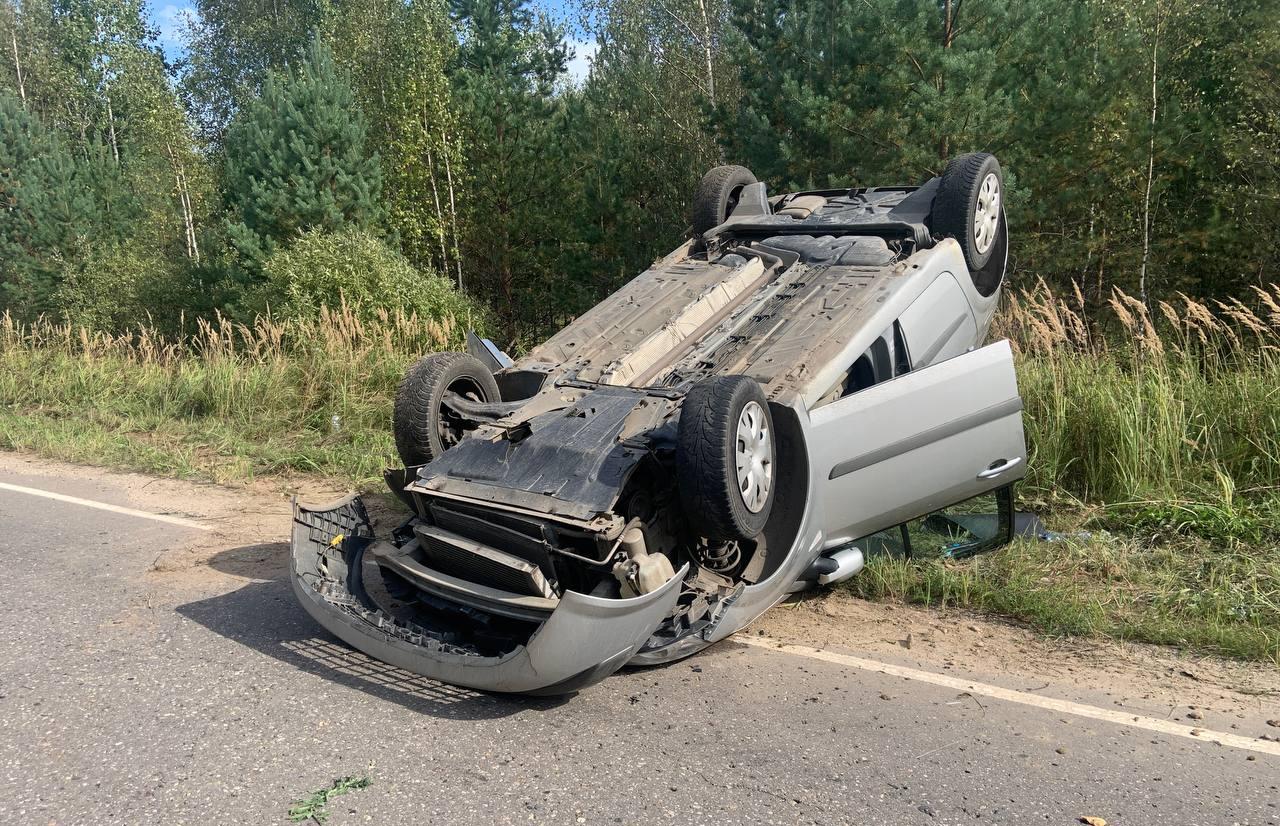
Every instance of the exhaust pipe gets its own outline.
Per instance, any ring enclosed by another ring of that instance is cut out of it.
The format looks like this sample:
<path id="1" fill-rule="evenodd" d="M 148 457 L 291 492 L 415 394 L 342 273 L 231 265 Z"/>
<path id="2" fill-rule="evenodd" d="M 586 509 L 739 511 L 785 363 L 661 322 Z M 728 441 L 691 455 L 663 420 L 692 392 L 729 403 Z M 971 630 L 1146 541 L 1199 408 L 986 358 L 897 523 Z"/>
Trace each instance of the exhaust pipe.
<path id="1" fill-rule="evenodd" d="M 833 569 L 819 574 L 817 581 L 821 586 L 842 581 L 850 578 L 860 572 L 865 564 L 864 554 L 858 547 L 846 547 L 820 559 L 835 562 Z M 829 561 L 823 568 L 831 568 Z"/>

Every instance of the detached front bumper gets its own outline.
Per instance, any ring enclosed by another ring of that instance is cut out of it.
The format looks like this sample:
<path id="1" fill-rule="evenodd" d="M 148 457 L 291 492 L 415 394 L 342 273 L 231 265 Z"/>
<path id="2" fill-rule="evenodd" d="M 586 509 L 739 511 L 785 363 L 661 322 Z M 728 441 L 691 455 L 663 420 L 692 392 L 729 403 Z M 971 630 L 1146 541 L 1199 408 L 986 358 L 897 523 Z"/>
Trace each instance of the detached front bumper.
<path id="1" fill-rule="evenodd" d="M 444 682 L 487 691 L 550 695 L 570 693 L 599 681 L 627 663 L 675 606 L 686 569 L 656 591 L 631 599 L 600 598 L 569 591 L 528 641 L 499 656 L 481 655 L 449 642 L 448 630 L 425 628 L 397 619 L 373 601 L 363 583 L 364 553 L 376 540 L 362 501 L 354 495 L 326 505 L 312 506 L 294 502 L 291 577 L 294 592 L 308 613 L 321 625 L 353 647 L 389 664 Z"/>

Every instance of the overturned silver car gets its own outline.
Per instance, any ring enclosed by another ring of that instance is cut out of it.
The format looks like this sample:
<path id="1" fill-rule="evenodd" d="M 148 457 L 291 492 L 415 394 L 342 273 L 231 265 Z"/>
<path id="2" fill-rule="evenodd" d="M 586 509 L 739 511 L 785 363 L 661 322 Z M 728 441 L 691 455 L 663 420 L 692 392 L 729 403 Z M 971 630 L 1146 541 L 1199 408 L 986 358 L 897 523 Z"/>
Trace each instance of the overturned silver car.
<path id="1" fill-rule="evenodd" d="M 991 154 L 956 157 L 941 175 L 920 186 L 769 194 L 742 166 L 717 167 L 705 176 L 694 199 L 692 239 L 514 364 L 489 342 L 470 337 L 470 352 L 428 355 L 408 371 L 397 396 L 393 426 L 405 469 L 387 472 L 388 483 L 414 514 L 387 536 L 375 536 L 362 502 L 354 497 L 320 507 L 296 504 L 292 549 L 293 588 L 307 611 L 329 631 L 376 658 L 449 683 L 493 691 L 553 694 L 575 691 L 628 664 L 657 664 L 688 656 L 744 627 L 792 591 L 853 576 L 869 552 L 907 552 L 926 540 L 906 523 L 920 517 L 952 556 L 983 550 L 1006 540 L 1013 525 L 1008 486 L 1024 473 L 1025 446 L 1011 350 L 1006 342 L 983 346 L 1004 278 L 1008 244 L 1000 166 Z M 991 514 L 954 506 L 995 491 L 998 505 Z"/>

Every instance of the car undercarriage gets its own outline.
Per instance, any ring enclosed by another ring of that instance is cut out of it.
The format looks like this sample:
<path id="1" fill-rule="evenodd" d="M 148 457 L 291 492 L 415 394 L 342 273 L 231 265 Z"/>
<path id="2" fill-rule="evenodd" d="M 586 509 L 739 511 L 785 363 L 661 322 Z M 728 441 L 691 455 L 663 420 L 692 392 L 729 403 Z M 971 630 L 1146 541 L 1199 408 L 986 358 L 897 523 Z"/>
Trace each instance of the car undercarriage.
<path id="1" fill-rule="evenodd" d="M 963 182 L 980 195 L 965 202 L 969 246 L 987 236 L 985 255 L 977 262 L 962 242 L 935 238 L 937 201 L 959 185 L 943 176 L 919 188 L 853 189 L 770 197 L 740 166 L 709 172 L 695 202 L 694 238 L 515 362 L 486 341 L 470 335 L 469 352 L 428 355 L 409 372 L 396 399 L 396 438 L 406 468 L 387 471 L 387 483 L 412 514 L 384 538 L 376 537 L 361 499 L 295 508 L 293 588 L 313 616 L 347 642 L 393 664 L 447 681 L 497 691 L 564 693 L 594 682 L 626 663 L 651 664 L 686 656 L 739 628 L 801 583 L 842 579 L 862 567 L 861 537 L 967 492 L 989 489 L 997 475 L 1021 475 L 1020 407 L 1006 345 L 971 351 L 985 337 L 1004 271 L 1007 242 L 1001 205 L 980 197 L 992 176 Z M 940 486 L 921 485 L 919 469 L 904 474 L 900 493 L 875 489 L 875 465 L 917 462 L 936 441 L 967 462 L 974 447 L 955 448 L 968 432 L 989 432 L 1001 454 L 978 480 Z M 892 379 L 899 384 L 864 419 L 871 426 L 880 415 L 894 426 L 963 387 L 972 411 L 948 435 L 922 424 L 889 446 L 852 414 Z M 964 369 L 924 371 L 951 358 Z M 867 488 L 867 506 L 842 498 Z"/>

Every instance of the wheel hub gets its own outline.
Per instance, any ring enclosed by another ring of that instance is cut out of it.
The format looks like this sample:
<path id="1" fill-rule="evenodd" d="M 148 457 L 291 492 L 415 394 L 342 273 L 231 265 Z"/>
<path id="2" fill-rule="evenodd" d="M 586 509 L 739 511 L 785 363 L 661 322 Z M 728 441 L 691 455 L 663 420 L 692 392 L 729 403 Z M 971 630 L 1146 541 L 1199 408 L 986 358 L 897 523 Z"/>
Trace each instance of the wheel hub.
<path id="1" fill-rule="evenodd" d="M 440 437 L 442 445 L 447 449 L 454 446 L 460 442 L 465 432 L 463 425 L 458 416 L 446 406 L 442 405 L 438 418 L 437 431 Z M 473 402 L 481 402 L 485 401 L 483 392 L 477 384 L 470 379 L 463 377 L 449 385 L 446 392 L 454 393 L 458 396 Z"/>
<path id="2" fill-rule="evenodd" d="M 751 513 L 759 513 L 767 502 L 772 483 L 773 460 L 770 433 L 766 425 L 765 412 L 758 402 L 750 401 L 742 408 L 737 427 L 735 453 L 738 487 L 744 504 Z"/>
<path id="3" fill-rule="evenodd" d="M 975 245 L 979 254 L 984 254 L 991 248 L 996 235 L 1001 209 L 1001 191 L 999 177 L 993 171 L 984 178 L 978 194 L 974 220 L 973 233 Z"/>

